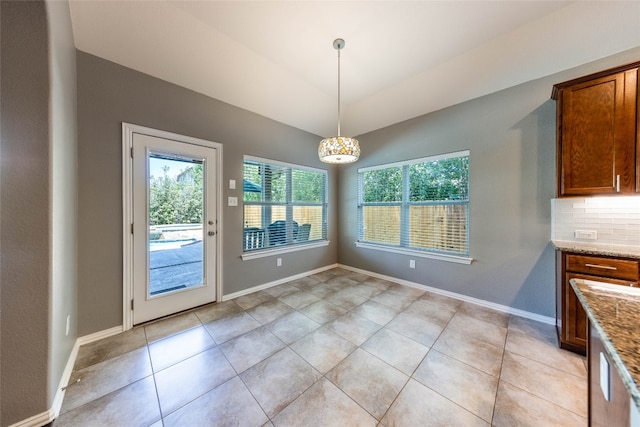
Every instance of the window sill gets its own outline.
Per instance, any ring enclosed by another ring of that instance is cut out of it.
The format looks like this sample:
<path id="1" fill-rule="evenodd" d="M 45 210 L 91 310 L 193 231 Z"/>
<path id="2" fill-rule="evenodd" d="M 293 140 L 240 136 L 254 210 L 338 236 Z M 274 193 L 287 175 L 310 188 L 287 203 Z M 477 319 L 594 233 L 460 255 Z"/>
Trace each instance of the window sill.
<path id="1" fill-rule="evenodd" d="M 259 250 L 243 253 L 241 257 L 243 261 L 276 255 L 304 250 L 311 249 L 328 246 L 331 241 L 325 240 L 315 242 L 302 244 L 288 245 L 285 246 Z"/>
<path id="2" fill-rule="evenodd" d="M 418 257 L 433 259 L 450 262 L 469 265 L 473 262 L 473 258 L 461 256 L 436 253 L 419 251 L 403 248 L 378 245 L 369 243 L 359 242 L 355 242 L 356 247 L 376 250 Z"/>

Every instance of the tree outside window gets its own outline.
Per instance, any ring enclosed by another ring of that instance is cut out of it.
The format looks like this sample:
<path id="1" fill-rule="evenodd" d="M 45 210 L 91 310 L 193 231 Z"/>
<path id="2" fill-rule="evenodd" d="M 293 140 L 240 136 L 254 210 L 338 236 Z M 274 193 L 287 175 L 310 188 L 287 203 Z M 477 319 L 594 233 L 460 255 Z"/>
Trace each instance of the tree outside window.
<path id="1" fill-rule="evenodd" d="M 358 211 L 359 241 L 368 243 L 428 252 L 433 252 L 467 256 L 469 252 L 468 229 L 469 195 L 469 151 L 461 152 L 360 169 L 359 173 Z"/>

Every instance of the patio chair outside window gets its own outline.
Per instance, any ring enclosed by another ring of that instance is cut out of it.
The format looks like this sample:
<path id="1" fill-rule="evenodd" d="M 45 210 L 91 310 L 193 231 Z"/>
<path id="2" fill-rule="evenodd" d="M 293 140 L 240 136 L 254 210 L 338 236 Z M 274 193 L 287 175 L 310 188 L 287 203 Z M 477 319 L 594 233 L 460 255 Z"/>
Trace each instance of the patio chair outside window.
<path id="1" fill-rule="evenodd" d="M 287 222 L 283 220 L 278 220 L 268 226 L 269 246 L 277 245 L 281 245 L 287 243 Z M 292 227 L 293 239 L 296 240 L 298 233 L 298 223 L 295 221 L 291 221 Z"/>
<path id="2" fill-rule="evenodd" d="M 244 229 L 244 239 L 243 239 L 245 251 L 250 250 L 263 248 L 265 246 L 266 234 L 265 230 L 260 228 L 254 227 L 248 227 Z"/>
<path id="3" fill-rule="evenodd" d="M 301 242 L 308 241 L 311 227 L 311 224 L 302 224 L 298 229 L 297 237 L 296 241 Z"/>
<path id="4" fill-rule="evenodd" d="M 266 253 L 270 250 L 280 251 L 287 246 L 322 241 L 327 241 L 327 213 L 328 209 L 327 190 L 327 171 L 320 169 L 263 159 L 245 155 L 243 167 L 243 234 L 243 253 L 257 251 Z"/>

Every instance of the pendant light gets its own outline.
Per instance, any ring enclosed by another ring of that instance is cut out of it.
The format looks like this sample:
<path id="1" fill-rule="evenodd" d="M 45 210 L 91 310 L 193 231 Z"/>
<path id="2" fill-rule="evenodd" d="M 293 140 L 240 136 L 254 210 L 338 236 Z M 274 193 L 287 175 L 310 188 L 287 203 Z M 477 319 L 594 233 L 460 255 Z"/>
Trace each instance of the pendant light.
<path id="1" fill-rule="evenodd" d="M 339 38 L 333 41 L 333 46 L 338 52 L 338 119 L 337 136 L 325 138 L 320 143 L 318 149 L 318 154 L 321 161 L 327 163 L 342 164 L 355 162 L 359 158 L 360 152 L 359 144 L 357 139 L 349 137 L 344 137 L 340 135 L 340 51 L 345 45 L 345 41 Z"/>

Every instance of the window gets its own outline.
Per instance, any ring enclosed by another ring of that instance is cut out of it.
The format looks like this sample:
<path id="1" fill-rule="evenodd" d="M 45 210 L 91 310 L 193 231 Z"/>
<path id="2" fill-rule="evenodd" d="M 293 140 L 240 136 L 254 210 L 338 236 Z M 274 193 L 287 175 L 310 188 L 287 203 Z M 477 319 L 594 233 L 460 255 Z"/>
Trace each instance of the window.
<path id="1" fill-rule="evenodd" d="M 469 150 L 455 153 L 372 167 L 358 169 L 358 243 L 362 246 L 374 245 L 382 249 L 409 251 L 429 257 L 429 254 L 440 254 L 444 257 L 433 256 L 445 260 L 449 255 L 455 257 L 468 257 L 469 251 L 468 227 L 469 207 Z"/>
<path id="2" fill-rule="evenodd" d="M 327 171 L 245 156 L 244 163 L 243 187 L 244 214 L 243 253 L 271 249 L 281 249 L 285 247 L 326 240 L 327 199 L 326 195 L 327 179 Z"/>

